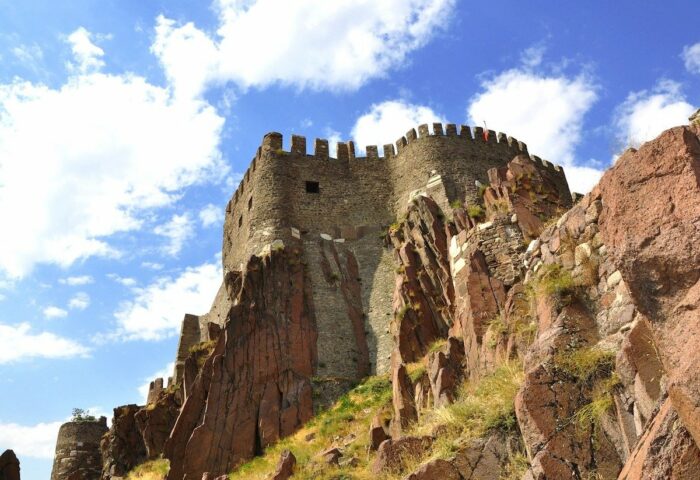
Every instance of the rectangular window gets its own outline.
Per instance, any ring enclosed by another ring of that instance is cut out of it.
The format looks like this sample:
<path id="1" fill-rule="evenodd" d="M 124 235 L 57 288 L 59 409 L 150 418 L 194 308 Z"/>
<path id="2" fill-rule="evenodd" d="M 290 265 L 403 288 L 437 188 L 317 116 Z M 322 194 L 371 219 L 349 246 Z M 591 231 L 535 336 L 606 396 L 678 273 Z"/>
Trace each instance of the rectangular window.
<path id="1" fill-rule="evenodd" d="M 320 193 L 320 187 L 319 182 L 311 181 L 307 181 L 305 182 L 306 188 L 306 192 L 309 193 Z"/>

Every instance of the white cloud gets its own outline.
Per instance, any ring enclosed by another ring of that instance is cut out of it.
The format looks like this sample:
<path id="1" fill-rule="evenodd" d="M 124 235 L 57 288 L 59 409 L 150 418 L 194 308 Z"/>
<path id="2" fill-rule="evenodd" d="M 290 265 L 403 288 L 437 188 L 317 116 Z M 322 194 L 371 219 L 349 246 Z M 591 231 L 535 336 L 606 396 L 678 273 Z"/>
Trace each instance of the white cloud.
<path id="1" fill-rule="evenodd" d="M 212 204 L 207 204 L 199 213 L 199 218 L 202 224 L 202 226 L 207 227 L 214 225 L 222 224 L 224 219 L 224 215 L 223 210 L 219 207 Z"/>
<path id="2" fill-rule="evenodd" d="M 162 16 L 157 19 L 156 39 L 151 49 L 159 58 L 178 93 L 187 96 L 201 93 L 208 84 L 232 81 L 244 88 L 263 87 L 276 83 L 316 89 L 357 89 L 371 79 L 384 76 L 388 70 L 405 64 L 408 54 L 426 43 L 436 31 L 446 24 L 455 5 L 455 0 L 362 0 L 335 2 L 324 0 L 299 0 L 292 2 L 281 2 L 274 0 L 215 0 L 220 24 L 215 36 L 210 36 L 191 23 L 180 25 Z"/>
<path id="3" fill-rule="evenodd" d="M 43 60 L 43 51 L 36 43 L 31 45 L 20 45 L 11 49 L 12 53 L 21 63 L 30 68 L 36 70 Z"/>
<path id="4" fill-rule="evenodd" d="M 73 73 L 62 87 L 55 88 L 18 80 L 8 84 L 0 84 L 0 158 L 3 164 L 0 173 L 0 224 L 14 226 L 0 237 L 0 277 L 20 278 L 28 274 L 36 263 L 51 263 L 66 267 L 78 260 L 97 255 L 104 256 L 117 255 L 118 251 L 110 243 L 110 235 L 140 228 L 147 213 L 175 202 L 186 188 L 194 184 L 223 179 L 229 173 L 218 148 L 224 119 L 205 101 L 173 97 L 170 89 L 151 85 L 143 78 L 132 74 L 114 75 L 94 73 Z"/>
<path id="5" fill-rule="evenodd" d="M 351 134 L 356 143 L 356 147 L 359 152 L 364 152 L 366 145 L 377 145 L 382 153 L 384 144 L 392 143 L 412 128 L 424 123 L 445 122 L 444 117 L 425 106 L 410 104 L 400 100 L 394 100 L 372 105 L 369 112 L 359 117 L 354 126 Z"/>
<path id="6" fill-rule="evenodd" d="M 700 74 L 700 42 L 691 45 L 685 46 L 681 55 L 684 62 L 685 67 L 688 72 L 696 74 Z"/>
<path id="7" fill-rule="evenodd" d="M 157 340 L 179 334 L 181 323 L 185 313 L 202 314 L 208 312 L 222 280 L 222 271 L 219 263 L 205 263 L 205 264 L 187 269 L 176 278 L 163 277 L 146 287 L 137 291 L 137 295 L 132 301 L 124 303 L 115 314 L 119 328 L 115 336 L 124 339 Z"/>
<path id="8" fill-rule="evenodd" d="M 85 275 L 81 276 L 72 276 L 64 278 L 59 279 L 59 283 L 68 285 L 73 286 L 79 286 L 93 283 L 94 281 L 93 277 L 89 275 Z"/>
<path id="9" fill-rule="evenodd" d="M 194 226 L 188 213 L 180 215 L 174 214 L 169 222 L 158 226 L 154 230 L 155 234 L 168 238 L 169 242 L 163 249 L 165 253 L 171 256 L 177 256 L 183 247 L 185 242 L 194 235 Z"/>
<path id="10" fill-rule="evenodd" d="M 92 42 L 92 34 L 83 27 L 80 27 L 67 37 L 67 41 L 70 45 L 76 64 L 69 64 L 70 68 L 74 68 L 83 73 L 100 70 L 105 64 L 102 58 L 104 55 L 104 51 Z"/>
<path id="11" fill-rule="evenodd" d="M 63 318 L 67 316 L 68 312 L 65 310 L 55 306 L 48 306 L 43 310 L 43 314 L 45 318 L 49 319 L 58 318 Z"/>
<path id="12" fill-rule="evenodd" d="M 329 148 L 329 156 L 334 159 L 337 155 L 337 144 L 342 141 L 342 137 L 340 132 L 333 129 L 329 127 L 326 127 L 324 133 L 325 137 L 328 142 Z"/>
<path id="13" fill-rule="evenodd" d="M 28 458 L 53 459 L 58 431 L 63 421 L 43 423 L 29 426 L 12 423 L 8 423 L 0 422 L 0 446 L 7 448 L 12 448 L 21 462 L 23 458 Z"/>
<path id="14" fill-rule="evenodd" d="M 142 262 L 141 265 L 142 267 L 147 268 L 154 270 L 160 270 L 163 268 L 163 264 L 155 262 L 151 262 L 145 261 L 147 262 Z"/>
<path id="15" fill-rule="evenodd" d="M 663 131 L 675 126 L 688 124 L 688 118 L 695 110 L 682 93 L 680 84 L 670 80 L 661 80 L 653 89 L 630 93 L 625 101 L 616 109 L 615 124 L 619 141 L 625 146 L 637 147 L 643 143 L 656 137 Z"/>
<path id="16" fill-rule="evenodd" d="M 61 337 L 49 332 L 33 333 L 28 323 L 21 323 L 17 325 L 8 325 L 0 324 L 0 365 L 29 358 L 68 358 L 78 356 L 84 356 L 90 353 L 88 349 L 75 341 Z"/>
<path id="17" fill-rule="evenodd" d="M 168 377 L 172 377 L 174 370 L 174 362 L 170 362 L 170 363 L 160 370 L 154 373 L 149 377 L 144 379 L 144 383 L 143 383 L 137 388 L 142 404 L 146 404 L 147 400 L 148 393 L 151 381 L 158 378 L 164 378 L 164 385 L 167 385 Z"/>
<path id="18" fill-rule="evenodd" d="M 522 67 L 507 70 L 482 82 L 482 91 L 471 99 L 468 108 L 469 121 L 474 125 L 483 126 L 485 121 L 489 129 L 503 132 L 527 143 L 530 152 L 564 167 L 572 191 L 587 192 L 597 182 L 602 172 L 594 168 L 575 165 L 575 150 L 581 139 L 583 118 L 597 99 L 596 87 L 592 79 L 585 75 L 569 76 L 562 74 L 545 74 L 533 71 L 530 66 L 540 64 L 542 52 L 536 49 L 525 53 L 523 57 L 524 63 Z"/>
<path id="19" fill-rule="evenodd" d="M 72 309 L 83 310 L 89 306 L 90 302 L 90 298 L 88 294 L 84 292 L 78 292 L 74 297 L 69 300 L 68 308 Z"/>
<path id="20" fill-rule="evenodd" d="M 128 277 L 122 277 L 117 274 L 112 273 L 108 273 L 107 277 L 116 282 L 126 287 L 131 287 L 136 286 L 137 282 L 134 278 Z"/>

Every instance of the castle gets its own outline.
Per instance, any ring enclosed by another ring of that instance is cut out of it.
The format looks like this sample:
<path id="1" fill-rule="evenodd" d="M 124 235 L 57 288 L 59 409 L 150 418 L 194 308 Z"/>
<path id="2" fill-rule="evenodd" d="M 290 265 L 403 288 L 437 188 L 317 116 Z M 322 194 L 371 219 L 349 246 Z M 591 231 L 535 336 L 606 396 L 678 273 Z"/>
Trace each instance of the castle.
<path id="1" fill-rule="evenodd" d="M 265 136 L 239 186 L 226 208 L 223 247 L 224 276 L 230 280 L 240 272 L 251 255 L 263 255 L 273 249 L 294 245 L 302 246 L 307 274 L 311 283 L 317 332 L 317 376 L 356 380 L 370 374 L 386 372 L 389 368 L 392 343 L 389 327 L 393 314 L 392 297 L 396 264 L 381 238 L 390 224 L 403 215 L 410 200 L 421 193 L 429 194 L 446 213 L 454 204 L 477 205 L 480 197 L 479 185 L 488 184 L 488 169 L 503 167 L 517 155 L 528 154 L 526 144 L 504 134 L 473 127 L 434 123 L 431 131 L 427 123 L 410 130 L 394 144 L 384 145 L 382 157 L 377 146 L 366 146 L 366 157 L 357 157 L 353 142 L 337 143 L 337 158 L 330 158 L 328 140 L 316 139 L 312 154 L 307 153 L 306 137 L 292 135 L 288 150 L 280 133 L 269 133 Z M 174 376 L 178 384 L 183 378 L 184 362 L 192 345 L 209 340 L 211 325 L 223 326 L 231 305 L 224 280 L 209 313 L 199 316 L 185 315 Z M 532 160 L 553 179 L 562 198 L 571 198 L 563 169 L 533 155 Z M 341 278 L 352 277 L 348 289 L 338 284 Z"/>

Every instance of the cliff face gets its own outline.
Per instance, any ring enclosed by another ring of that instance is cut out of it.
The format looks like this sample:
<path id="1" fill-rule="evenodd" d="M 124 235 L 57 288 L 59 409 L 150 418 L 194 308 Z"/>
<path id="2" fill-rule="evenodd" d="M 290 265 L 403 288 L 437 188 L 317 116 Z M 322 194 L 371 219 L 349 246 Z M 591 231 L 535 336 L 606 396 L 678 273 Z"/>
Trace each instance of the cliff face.
<path id="1" fill-rule="evenodd" d="M 191 388 L 165 447 L 165 455 L 170 461 L 169 479 L 200 478 L 205 471 L 214 476 L 226 473 L 242 461 L 262 452 L 263 448 L 295 431 L 313 416 L 311 378 L 314 372 L 316 335 L 313 312 L 309 307 L 310 295 L 299 250 L 280 249 L 263 258 L 252 256 L 240 281 L 228 287 L 234 299 L 227 323 Z"/>
<path id="2" fill-rule="evenodd" d="M 481 176 L 490 183 L 455 187 L 456 178 L 434 172 L 405 197 L 399 220 L 388 226 L 367 225 L 308 232 L 287 225 L 258 233 L 271 239 L 238 270 L 229 270 L 209 314 L 185 317 L 174 383 L 164 390 L 162 381 L 154 383 L 147 406 L 115 408 L 115 424 L 103 440 L 104 479 L 121 476 L 137 462 L 164 454 L 170 461 L 169 480 L 212 478 L 235 470 L 250 457 L 280 455 L 280 439 L 287 438 L 275 478 L 287 478 L 295 468 L 299 478 L 326 478 L 333 475 L 381 475 L 420 479 L 700 478 L 699 424 L 700 266 L 700 126 L 673 128 L 637 150 L 626 151 L 592 191 L 574 205 L 560 169 L 522 154 L 523 146 Z M 273 181 L 294 181 L 279 163 L 276 137 L 265 142 L 248 176 Z M 247 234 L 250 224 L 234 234 L 241 206 L 252 210 L 243 184 L 227 217 L 225 249 L 234 236 Z M 402 144 L 403 155 L 442 144 L 436 134 Z M 302 176 L 309 175 L 298 136 L 287 159 Z M 269 459 L 270 471 L 247 465 L 235 478 L 268 478 L 277 463 L 277 457 Z M 323 215 L 314 199 L 295 198 L 306 211 Z M 374 377 L 341 397 L 361 377 L 386 370 L 386 377 Z M 476 151 L 500 140 L 485 138 Z M 254 192 L 253 206 L 267 201 Z M 322 409 L 328 409 L 312 423 L 306 423 Z"/>

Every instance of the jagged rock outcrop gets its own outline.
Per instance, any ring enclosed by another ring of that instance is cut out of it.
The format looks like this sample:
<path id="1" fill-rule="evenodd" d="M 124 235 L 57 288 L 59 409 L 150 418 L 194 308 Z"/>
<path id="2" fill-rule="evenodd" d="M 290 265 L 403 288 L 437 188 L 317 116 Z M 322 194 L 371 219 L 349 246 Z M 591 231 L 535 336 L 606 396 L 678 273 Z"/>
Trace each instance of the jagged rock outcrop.
<path id="1" fill-rule="evenodd" d="M 679 480 L 683 479 L 700 478 L 700 452 L 695 442 L 685 427 L 679 425 L 678 414 L 674 411 L 670 400 L 666 399 L 661 405 L 639 440 L 628 461 L 619 476 L 619 480 L 658 479 Z"/>
<path id="2" fill-rule="evenodd" d="M 180 412 L 181 404 L 179 392 L 175 390 L 169 391 L 162 391 L 143 408 L 138 411 L 134 416 L 139 433 L 140 432 L 146 451 L 146 457 L 149 459 L 155 459 L 163 453 L 165 443 L 169 436 Z"/>
<path id="3" fill-rule="evenodd" d="M 8 449 L 0 455 L 0 480 L 20 480 L 20 463 L 13 450 Z"/>
<path id="4" fill-rule="evenodd" d="M 405 221 L 390 228 L 389 236 L 395 250 L 395 259 L 398 264 L 394 296 L 394 321 L 393 328 L 398 361 L 408 363 L 418 360 L 434 341 L 445 336 L 452 323 L 452 306 L 454 302 L 454 289 L 450 274 L 446 226 L 443 215 L 435 201 L 429 197 L 420 195 L 415 197 L 408 209 Z"/>
<path id="5" fill-rule="evenodd" d="M 628 150 L 604 176 L 600 183 L 600 190 L 603 201 L 600 226 L 603 240 L 609 248 L 639 311 L 650 320 L 663 365 L 668 378 L 668 389 L 673 406 L 696 441 L 700 443 L 700 356 L 688 353 L 700 351 L 700 208 L 700 127 L 675 127 L 642 146 L 638 151 Z"/>
<path id="6" fill-rule="evenodd" d="M 310 295 L 304 273 L 300 249 L 294 247 L 276 250 L 266 257 L 252 257 L 247 265 L 238 291 L 233 292 L 234 299 L 225 328 L 195 381 L 165 447 L 165 455 L 170 461 L 169 480 L 199 479 L 205 471 L 215 476 L 229 472 L 239 463 L 250 458 L 272 442 L 293 432 L 313 416 L 311 383 L 315 362 L 315 339 L 314 316 L 309 304 Z"/>
<path id="7" fill-rule="evenodd" d="M 133 468 L 147 458 L 145 445 L 134 416 L 140 411 L 141 407 L 131 404 L 114 408 L 114 414 L 111 427 L 103 437 L 100 444 L 103 470 L 102 479 L 107 480 L 113 477 L 124 477 Z"/>

